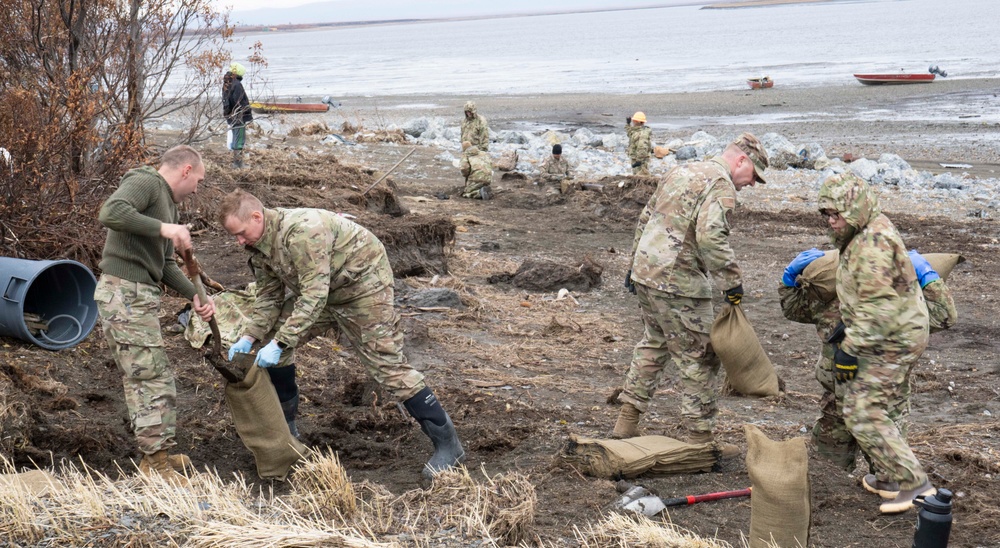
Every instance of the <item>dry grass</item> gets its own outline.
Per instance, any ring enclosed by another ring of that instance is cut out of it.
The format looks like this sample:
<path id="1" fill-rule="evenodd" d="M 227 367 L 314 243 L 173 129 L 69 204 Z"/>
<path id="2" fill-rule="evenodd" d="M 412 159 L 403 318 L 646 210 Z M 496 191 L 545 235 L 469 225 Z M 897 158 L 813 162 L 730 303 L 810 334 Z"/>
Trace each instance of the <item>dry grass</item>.
<path id="1" fill-rule="evenodd" d="M 706 539 L 684 530 L 670 523 L 656 522 L 641 515 L 633 515 L 611 514 L 599 523 L 574 528 L 575 535 L 582 548 L 607 548 L 611 547 L 632 548 L 732 548 L 729 543 L 715 539 Z"/>
<path id="2" fill-rule="evenodd" d="M 533 535 L 537 498 L 529 478 L 516 472 L 474 480 L 464 468 L 439 474 L 429 489 L 408 491 L 397 497 L 376 483 L 352 484 L 334 454 L 318 452 L 305 459 L 292 477 L 292 492 L 286 496 L 275 496 L 253 490 L 241 476 L 226 480 L 211 472 L 193 474 L 187 487 L 175 487 L 158 476 L 128 475 L 124 471 L 122 480 L 114 480 L 81 464 L 64 463 L 50 474 L 15 475 L 12 463 L 0 460 L 0 483 L 5 493 L 0 499 L 0 535 L 15 546 L 32 545 L 61 546 L 101 545 L 132 546 L 238 546 L 242 548 L 273 546 L 332 546 L 356 548 L 399 546 L 462 546 L 479 539 L 488 546 L 506 546 L 526 542 Z"/>

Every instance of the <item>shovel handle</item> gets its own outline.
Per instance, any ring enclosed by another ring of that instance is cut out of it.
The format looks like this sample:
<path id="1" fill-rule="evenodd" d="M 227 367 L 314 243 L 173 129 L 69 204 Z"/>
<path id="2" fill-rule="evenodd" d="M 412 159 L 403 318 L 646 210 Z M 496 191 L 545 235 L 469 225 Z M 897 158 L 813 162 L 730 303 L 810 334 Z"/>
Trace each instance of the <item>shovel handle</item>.
<path id="1" fill-rule="evenodd" d="M 738 490 L 719 492 L 700 495 L 691 495 L 683 497 L 678 497 L 665 499 L 661 499 L 664 505 L 668 507 L 690 505 L 695 503 L 742 497 L 751 496 L 751 488 Z"/>

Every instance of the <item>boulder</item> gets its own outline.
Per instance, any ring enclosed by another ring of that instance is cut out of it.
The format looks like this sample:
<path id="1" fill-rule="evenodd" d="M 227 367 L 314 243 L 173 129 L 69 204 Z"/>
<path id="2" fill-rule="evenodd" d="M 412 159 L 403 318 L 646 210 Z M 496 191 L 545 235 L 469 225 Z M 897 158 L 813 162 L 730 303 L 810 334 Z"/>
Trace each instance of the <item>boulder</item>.
<path id="1" fill-rule="evenodd" d="M 797 149 L 793 146 L 791 142 L 781 135 L 776 133 L 767 133 L 760 137 L 761 144 L 764 146 L 769 158 L 769 167 L 781 170 L 794 165 L 800 160 Z"/>
<path id="2" fill-rule="evenodd" d="M 430 123 L 427 117 L 420 117 L 406 121 L 401 127 L 404 133 L 412 137 L 420 137 L 429 127 Z"/>
<path id="3" fill-rule="evenodd" d="M 445 288 L 430 288 L 411 292 L 401 300 L 408 306 L 416 308 L 434 308 L 443 307 L 459 309 L 465 308 L 458 293 L 451 289 Z"/>
<path id="4" fill-rule="evenodd" d="M 825 151 L 818 143 L 810 143 L 805 145 L 800 146 L 797 154 L 798 158 L 794 163 L 790 164 L 794 167 L 805 169 L 816 169 L 816 162 L 821 158 L 825 158 Z"/>
<path id="5" fill-rule="evenodd" d="M 514 170 L 518 162 L 518 155 L 517 150 L 510 150 L 502 152 L 497 158 L 494 158 L 494 166 L 497 170 L 505 172 Z"/>
<path id="6" fill-rule="evenodd" d="M 872 160 L 862 158 L 850 163 L 849 166 L 850 170 L 857 176 L 867 181 L 872 181 L 879 172 L 879 164 Z"/>
<path id="7" fill-rule="evenodd" d="M 698 155 L 697 150 L 694 146 L 689 145 L 685 145 L 675 150 L 674 153 L 675 158 L 679 161 L 683 161 L 695 159 Z"/>
<path id="8" fill-rule="evenodd" d="M 592 147 L 598 147 L 603 145 L 603 139 L 586 128 L 579 128 L 572 134 L 572 141 L 581 147 L 587 146 Z"/>
<path id="9" fill-rule="evenodd" d="M 912 168 L 908 163 L 896 154 L 886 153 L 882 153 L 878 159 L 878 163 L 893 167 L 901 171 L 908 170 Z"/>

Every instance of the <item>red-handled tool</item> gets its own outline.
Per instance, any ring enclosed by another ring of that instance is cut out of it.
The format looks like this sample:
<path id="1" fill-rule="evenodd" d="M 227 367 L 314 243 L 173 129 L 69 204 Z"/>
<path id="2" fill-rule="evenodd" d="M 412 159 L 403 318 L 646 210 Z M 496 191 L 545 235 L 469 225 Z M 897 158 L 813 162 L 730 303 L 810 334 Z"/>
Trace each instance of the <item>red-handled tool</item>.
<path id="1" fill-rule="evenodd" d="M 732 498 L 746 497 L 751 496 L 751 487 L 746 489 L 727 491 L 698 495 L 691 495 L 683 497 L 667 498 L 661 499 L 665 507 L 690 505 L 701 502 L 713 501 Z"/>

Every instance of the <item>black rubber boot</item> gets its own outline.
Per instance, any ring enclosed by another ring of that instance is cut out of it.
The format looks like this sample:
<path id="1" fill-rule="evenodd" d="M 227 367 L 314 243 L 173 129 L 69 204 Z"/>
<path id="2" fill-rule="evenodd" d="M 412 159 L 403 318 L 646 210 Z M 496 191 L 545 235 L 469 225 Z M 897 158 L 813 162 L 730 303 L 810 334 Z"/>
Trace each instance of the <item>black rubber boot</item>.
<path id="1" fill-rule="evenodd" d="M 290 432 L 295 438 L 299 438 L 299 433 L 297 429 L 296 420 L 298 410 L 299 398 L 298 392 L 294 397 L 287 401 L 280 402 L 282 411 Z"/>
<path id="2" fill-rule="evenodd" d="M 290 432 L 294 437 L 298 438 L 299 434 L 296 423 L 299 401 L 299 392 L 296 381 L 296 372 L 295 365 L 293 364 L 283 367 L 271 367 L 266 369 L 272 383 L 276 390 L 283 414 Z"/>
<path id="3" fill-rule="evenodd" d="M 430 389 L 426 387 L 402 404 L 409 413 L 420 425 L 422 430 L 431 440 L 435 449 L 433 456 L 426 464 L 422 472 L 425 477 L 432 479 L 434 474 L 452 467 L 464 461 L 465 453 L 453 424 L 450 418 Z"/>

